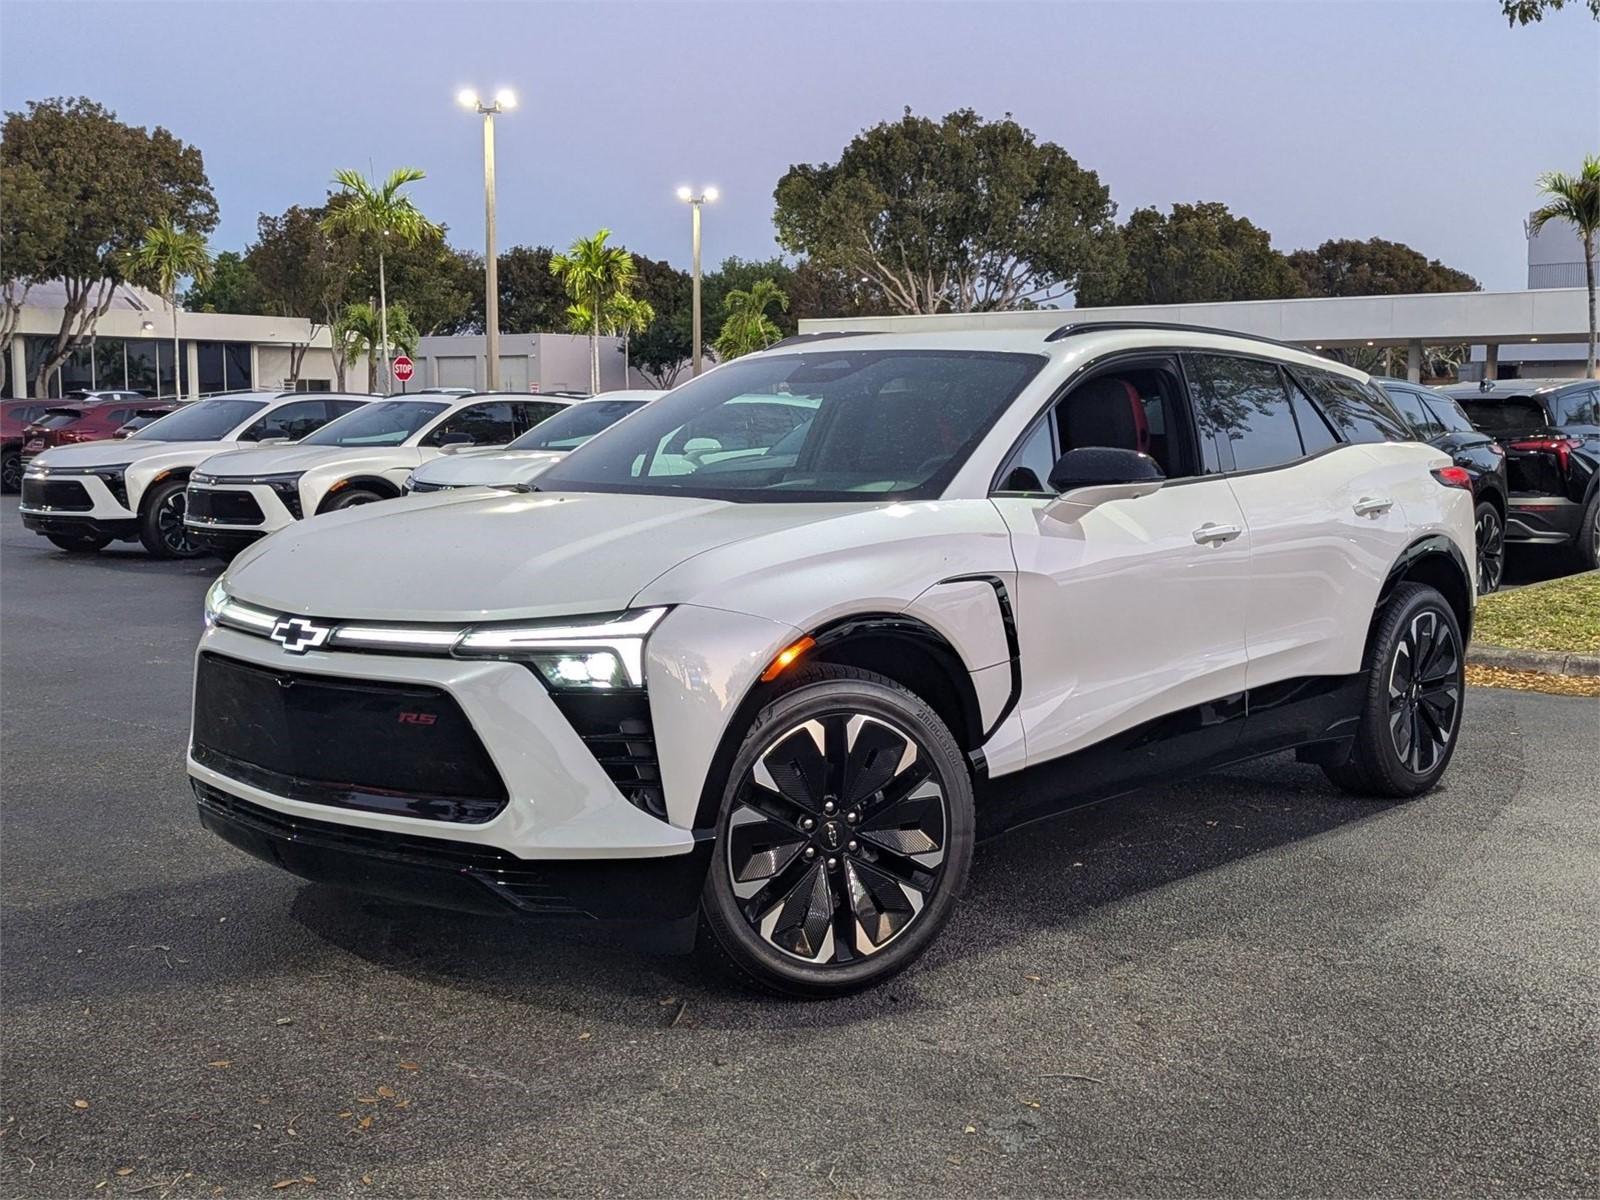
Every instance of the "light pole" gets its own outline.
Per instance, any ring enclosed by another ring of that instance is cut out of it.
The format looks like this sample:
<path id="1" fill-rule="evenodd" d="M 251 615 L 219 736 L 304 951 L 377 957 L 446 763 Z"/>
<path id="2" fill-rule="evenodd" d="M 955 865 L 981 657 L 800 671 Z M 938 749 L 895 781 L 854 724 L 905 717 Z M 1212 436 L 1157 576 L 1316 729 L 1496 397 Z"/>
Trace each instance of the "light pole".
<path id="1" fill-rule="evenodd" d="M 690 204 L 692 209 L 692 375 L 698 376 L 702 369 L 701 245 L 701 208 L 704 203 L 716 201 L 719 194 L 715 187 L 705 187 L 697 197 L 689 186 L 683 186 L 676 189 L 679 200 Z"/>
<path id="2" fill-rule="evenodd" d="M 496 206 L 494 128 L 494 116 L 516 108 L 516 96 L 510 89 L 502 88 L 496 92 L 491 104 L 484 103 L 475 90 L 468 88 L 458 93 L 458 102 L 464 107 L 475 110 L 484 117 L 483 132 L 484 178 L 486 217 L 486 260 L 485 326 L 486 340 L 486 390 L 499 391 L 498 276 L 496 246 Z"/>

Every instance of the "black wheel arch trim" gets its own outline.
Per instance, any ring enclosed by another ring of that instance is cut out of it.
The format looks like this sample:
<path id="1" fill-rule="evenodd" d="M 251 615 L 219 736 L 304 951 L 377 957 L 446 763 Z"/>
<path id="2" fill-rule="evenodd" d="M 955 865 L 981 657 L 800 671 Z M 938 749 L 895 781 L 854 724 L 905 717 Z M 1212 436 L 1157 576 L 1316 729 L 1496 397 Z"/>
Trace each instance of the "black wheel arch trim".
<path id="1" fill-rule="evenodd" d="M 381 476 L 352 476 L 338 481 L 327 489 L 318 505 L 317 514 L 327 511 L 328 504 L 336 497 L 352 489 L 360 489 L 378 492 L 385 499 L 398 498 L 404 494 L 403 490 Z"/>
<path id="2" fill-rule="evenodd" d="M 1448 561 L 1458 576 L 1467 599 L 1463 612 L 1458 614 L 1462 627 L 1461 632 L 1464 645 L 1470 641 L 1473 612 L 1472 598 L 1476 593 L 1476 579 L 1462 552 L 1451 539 L 1442 534 L 1431 534 L 1415 540 L 1399 555 L 1391 566 L 1379 593 L 1372 620 L 1375 625 L 1379 615 L 1387 604 L 1396 586 L 1407 579 L 1414 567 L 1425 560 Z"/>

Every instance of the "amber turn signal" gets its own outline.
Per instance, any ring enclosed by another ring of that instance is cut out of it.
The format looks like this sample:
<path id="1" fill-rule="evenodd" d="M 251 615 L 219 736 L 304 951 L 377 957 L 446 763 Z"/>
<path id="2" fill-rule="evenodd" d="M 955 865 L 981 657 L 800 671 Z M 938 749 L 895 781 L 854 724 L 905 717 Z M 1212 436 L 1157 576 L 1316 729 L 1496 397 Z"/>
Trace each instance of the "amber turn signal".
<path id="1" fill-rule="evenodd" d="M 776 656 L 760 676 L 760 682 L 770 682 L 790 666 L 808 650 L 815 645 L 814 639 L 809 636 L 805 636 L 786 647 Z"/>

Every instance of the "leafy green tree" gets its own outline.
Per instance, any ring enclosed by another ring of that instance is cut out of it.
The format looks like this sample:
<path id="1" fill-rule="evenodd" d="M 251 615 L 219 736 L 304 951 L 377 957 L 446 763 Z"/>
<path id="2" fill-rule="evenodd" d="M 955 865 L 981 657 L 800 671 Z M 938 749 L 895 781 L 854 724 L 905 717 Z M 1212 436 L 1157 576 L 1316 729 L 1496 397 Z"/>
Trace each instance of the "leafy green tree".
<path id="1" fill-rule="evenodd" d="M 1565 7 L 1569 0 L 1501 0 L 1502 13 L 1507 17 L 1509 25 L 1513 27 L 1541 21 L 1546 11 L 1558 11 Z M 1600 20 L 1600 0 L 1583 0 L 1595 20 Z"/>
<path id="2" fill-rule="evenodd" d="M 866 277 L 852 277 L 840 270 L 822 267 L 809 260 L 802 260 L 795 265 L 786 285 L 791 301 L 789 318 L 797 324 L 800 319 L 815 318 L 885 315 L 891 311 L 881 292 Z"/>
<path id="3" fill-rule="evenodd" d="M 21 312 L 31 287 L 45 278 L 41 273 L 49 247 L 64 236 L 56 224 L 63 214 L 46 194 L 38 172 L 29 164 L 7 162 L 0 177 L 0 256 L 0 383 L 5 382 L 10 361 L 10 348 L 20 321 Z"/>
<path id="4" fill-rule="evenodd" d="M 203 282 L 198 280 L 183 294 L 182 303 L 185 309 L 196 312 L 262 315 L 267 312 L 259 283 L 246 256 L 234 251 L 223 251 L 215 257 L 209 279 Z"/>
<path id="5" fill-rule="evenodd" d="M 1372 237 L 1365 241 L 1342 239 L 1325 241 L 1315 250 L 1295 250 L 1287 258 L 1304 283 L 1307 294 L 1314 296 L 1357 296 L 1474 291 L 1481 287 L 1476 278 L 1429 258 L 1405 244 Z"/>
<path id="6" fill-rule="evenodd" d="M 549 269 L 554 250 L 543 246 L 530 247 L 517 245 L 498 255 L 499 318 L 502 332 L 523 333 L 561 330 L 566 326 L 565 310 L 569 302 L 564 289 Z M 475 291 L 467 322 L 473 331 L 483 330 L 485 321 L 481 280 Z"/>
<path id="7" fill-rule="evenodd" d="M 158 292 L 168 304 L 172 313 L 174 353 L 174 393 L 181 394 L 181 349 L 179 337 L 179 315 L 178 288 L 183 279 L 189 278 L 202 287 L 210 278 L 212 260 L 203 234 L 176 227 L 169 216 L 149 228 L 141 243 L 129 255 L 129 274 L 135 281 Z"/>
<path id="8" fill-rule="evenodd" d="M 1596 351 L 1597 329 L 1595 256 L 1597 235 L 1600 231 L 1600 156 L 1586 156 L 1579 173 L 1547 172 L 1537 180 L 1545 202 L 1530 218 L 1529 228 L 1536 235 L 1549 221 L 1558 220 L 1571 224 L 1579 234 L 1585 259 L 1589 332 L 1587 356 L 1587 377 L 1596 378 Z"/>
<path id="9" fill-rule="evenodd" d="M 757 280 L 748 290 L 737 289 L 728 293 L 724 301 L 724 320 L 714 348 L 720 360 L 725 361 L 766 348 L 781 338 L 783 333 L 766 311 L 774 305 L 783 313 L 790 307 L 787 295 L 770 279 Z"/>
<path id="10" fill-rule="evenodd" d="M 391 343 L 388 334 L 385 258 L 396 247 L 413 247 L 425 241 L 442 239 L 443 230 L 424 216 L 403 188 L 426 177 L 419 168 L 397 168 L 382 183 L 374 183 L 355 170 L 343 169 L 335 172 L 334 181 L 341 188 L 324 219 L 324 228 L 332 234 L 350 236 L 375 246 L 378 266 L 380 337 L 385 373 L 389 370 Z"/>
<path id="11" fill-rule="evenodd" d="M 1012 308 L 1027 302 L 1044 303 L 1074 288 L 1111 226 L 1115 210 L 1106 187 L 1058 145 L 1040 141 L 1009 117 L 989 123 L 967 108 L 938 121 L 916 116 L 907 108 L 902 119 L 867 129 L 847 144 L 836 164 L 792 166 L 775 190 L 777 235 L 782 248 L 854 278 L 868 278 L 895 312 L 922 313 Z"/>
<path id="12" fill-rule="evenodd" d="M 611 231 L 603 228 L 591 237 L 577 239 L 566 253 L 552 255 L 550 266 L 552 274 L 561 281 L 573 305 L 567 310 L 570 318 L 576 310 L 581 311 L 586 322 L 590 345 L 591 375 L 591 392 L 598 392 L 600 375 L 599 341 L 606 308 L 617 295 L 629 294 L 636 274 L 633 258 L 626 250 L 606 245 Z"/>
<path id="13" fill-rule="evenodd" d="M 443 240 L 429 239 L 412 246 L 396 246 L 386 258 L 388 289 L 392 302 L 404 303 L 412 323 L 424 336 L 482 332 L 484 271 L 482 255 L 448 246 Z M 371 295 L 379 282 L 371 276 L 369 264 L 358 263 L 350 286 L 354 295 Z"/>
<path id="14" fill-rule="evenodd" d="M 1174 204 L 1170 216 L 1153 207 L 1137 209 L 1117 234 L 1115 247 L 1101 259 L 1100 269 L 1086 275 L 1076 292 L 1078 307 L 1141 305 L 1281 298 L 1304 295 L 1307 289 L 1284 255 L 1271 247 L 1269 234 L 1244 218 L 1233 216 L 1223 203 Z"/>
<path id="15" fill-rule="evenodd" d="M 311 339 L 315 338 L 319 326 L 331 329 L 344 307 L 356 266 L 357 248 L 350 239 L 330 235 L 323 226 L 328 208 L 293 206 L 280 215 L 261 214 L 258 219 L 256 241 L 247 248 L 245 261 L 259 288 L 263 312 L 288 317 L 300 317 L 311 322 Z M 290 384 L 298 381 L 304 358 L 310 346 L 310 339 L 290 345 Z"/>
<path id="16" fill-rule="evenodd" d="M 737 291 L 747 292 L 762 280 L 769 280 L 787 295 L 792 284 L 793 269 L 781 258 L 775 257 L 765 260 L 747 260 L 728 256 L 717 269 L 703 277 L 703 334 L 706 344 L 714 346 L 728 314 L 726 303 L 728 296 Z M 782 336 L 789 336 L 798 331 L 794 319 L 785 311 L 779 311 L 773 318 Z"/>
<path id="17" fill-rule="evenodd" d="M 652 305 L 656 318 L 630 341 L 631 364 L 658 388 L 671 388 L 690 360 L 692 353 L 692 284 L 688 272 L 676 269 L 664 261 L 635 255 L 635 294 Z"/>
<path id="18" fill-rule="evenodd" d="M 27 229 L 4 239 L 4 280 L 20 287 L 25 280 L 61 279 L 66 296 L 61 321 L 48 350 L 33 367 L 35 395 L 45 397 L 50 374 L 92 335 L 98 318 L 109 308 L 117 285 L 125 281 L 126 259 L 151 228 L 166 219 L 178 228 L 204 235 L 216 227 L 217 208 L 200 152 L 160 127 L 149 130 L 119 122 L 114 113 L 91 100 L 82 97 L 29 102 L 25 112 L 7 112 L 0 140 L 0 199 L 7 228 L 24 213 Z"/>
<path id="19" fill-rule="evenodd" d="M 398 302 L 390 307 L 386 324 L 383 314 L 369 302 L 358 302 L 347 306 L 336 320 L 332 330 L 335 357 L 338 366 L 339 386 L 343 387 L 345 366 L 366 355 L 368 368 L 367 391 L 377 393 L 379 354 L 387 356 L 389 346 L 407 355 L 415 352 L 419 336 L 404 305 Z"/>
<path id="20" fill-rule="evenodd" d="M 648 328 L 655 319 L 656 315 L 654 308 L 647 300 L 622 293 L 611 300 L 605 314 L 605 322 L 612 332 L 621 336 L 622 342 L 621 349 L 624 359 L 624 387 L 628 386 L 631 376 L 630 344 L 632 337 Z"/>

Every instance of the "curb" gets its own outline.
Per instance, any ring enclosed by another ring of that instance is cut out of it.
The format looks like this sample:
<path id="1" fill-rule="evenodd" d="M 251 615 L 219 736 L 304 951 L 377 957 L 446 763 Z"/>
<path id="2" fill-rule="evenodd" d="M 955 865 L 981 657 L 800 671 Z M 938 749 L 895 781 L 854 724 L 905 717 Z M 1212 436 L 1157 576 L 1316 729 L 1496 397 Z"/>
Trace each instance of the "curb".
<path id="1" fill-rule="evenodd" d="M 1590 677 L 1600 676 L 1600 655 L 1532 650 L 1520 650 L 1485 644 L 1475 644 L 1468 647 L 1467 664 L 1497 669 L 1559 675 Z"/>

